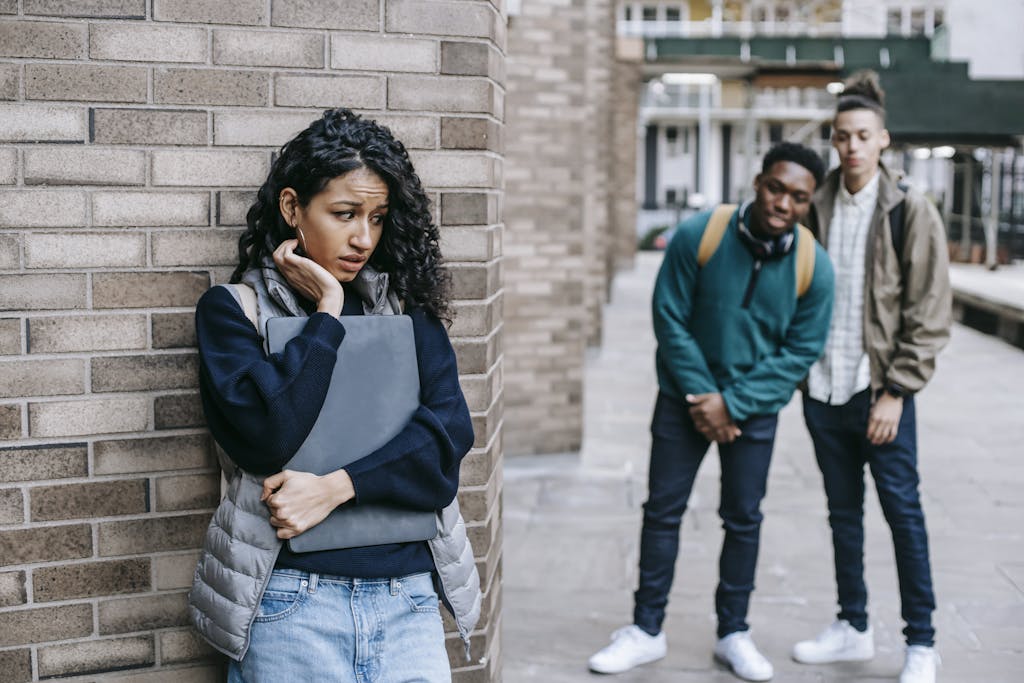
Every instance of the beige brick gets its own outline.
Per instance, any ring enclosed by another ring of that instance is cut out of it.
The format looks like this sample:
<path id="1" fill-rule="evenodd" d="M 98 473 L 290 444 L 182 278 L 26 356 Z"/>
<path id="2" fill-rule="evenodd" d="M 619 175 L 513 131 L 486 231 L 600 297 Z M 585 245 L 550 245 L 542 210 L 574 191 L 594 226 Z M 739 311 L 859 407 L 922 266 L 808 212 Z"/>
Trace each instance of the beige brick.
<path id="1" fill-rule="evenodd" d="M 213 41 L 213 60 L 215 64 L 249 66 L 269 66 L 322 68 L 324 64 L 324 37 L 319 34 L 309 34 L 293 32 L 280 32 L 232 30 L 215 30 Z"/>
<path id="2" fill-rule="evenodd" d="M 275 104 L 279 106 L 300 107 L 336 107 L 340 106 L 362 109 L 380 109 L 384 107 L 385 82 L 383 78 L 356 76 L 314 76 L 282 74 L 275 76 Z"/>
<path id="3" fill-rule="evenodd" d="M 22 493 L 20 489 L 0 489 L 0 524 L 6 525 L 13 524 L 20 524 L 24 522 L 24 503 Z"/>
<path id="4" fill-rule="evenodd" d="M 275 26 L 377 31 L 379 27 L 379 0 L 347 0 L 343 3 L 322 2 L 318 0 L 274 0 L 270 22 Z"/>
<path id="5" fill-rule="evenodd" d="M 132 637 L 94 640 L 66 644 L 43 646 L 38 649 L 38 668 L 40 678 L 45 678 L 112 671 L 150 666 L 155 662 L 154 635 Z"/>
<path id="6" fill-rule="evenodd" d="M 112 308 L 144 308 L 193 306 L 210 285 L 208 272 L 126 272 L 124 273 L 95 273 L 92 279 L 93 307 L 97 309 Z"/>
<path id="7" fill-rule="evenodd" d="M 39 184 L 56 185 L 143 185 L 145 181 L 145 153 L 141 151 L 100 149 L 78 146 L 31 149 L 25 151 L 24 162 L 24 180 L 27 185 Z"/>
<path id="8" fill-rule="evenodd" d="M 190 553 L 157 556 L 153 558 L 153 569 L 155 580 L 155 586 L 157 590 L 166 590 L 178 588 L 189 588 L 192 584 L 195 570 L 199 557 L 199 552 L 188 552 Z"/>
<path id="9" fill-rule="evenodd" d="M 207 31 L 200 28 L 129 24 L 92 24 L 89 33 L 89 55 L 92 60 L 103 60 L 149 62 L 205 62 L 207 58 Z"/>
<path id="10" fill-rule="evenodd" d="M 154 185 L 227 186 L 259 186 L 265 181 L 269 170 L 269 157 L 266 153 L 258 152 L 220 150 L 212 151 L 183 151 L 159 150 L 152 153 L 153 162 L 152 181 Z"/>
<path id="11" fill-rule="evenodd" d="M 156 430 L 195 427 L 205 426 L 205 420 L 200 399 L 198 394 L 178 394 L 157 397 L 154 401 L 155 426 Z"/>
<path id="12" fill-rule="evenodd" d="M 65 444 L 53 446 L 31 446 L 0 449 L 0 482 L 36 481 L 76 477 L 85 477 L 88 473 L 88 457 L 86 444 Z"/>
<path id="13" fill-rule="evenodd" d="M 21 190 L 0 191 L 0 227 L 81 227 L 86 221 L 86 197 L 83 192 L 71 190 Z"/>
<path id="14" fill-rule="evenodd" d="M 33 597 L 36 602 L 42 602 L 143 592 L 148 592 L 151 588 L 151 574 L 150 557 L 100 562 L 95 562 L 38 568 L 33 571 Z"/>
<path id="15" fill-rule="evenodd" d="M 66 17 L 87 17 L 133 19 L 144 19 L 146 15 L 145 0 L 23 0 L 24 14 L 47 15 Z"/>
<path id="16" fill-rule="evenodd" d="M 146 265 L 146 235 L 141 233 L 121 233 L 33 233 L 25 236 L 25 268 L 124 267 Z"/>
<path id="17" fill-rule="evenodd" d="M 158 669 L 153 671 L 119 676 L 116 683 L 222 683 L 224 679 L 223 666 L 222 661 L 217 663 L 200 666 L 177 667 L 168 669 Z"/>
<path id="18" fill-rule="evenodd" d="M 493 6 L 488 2 L 473 2 L 457 1 L 440 2 L 436 0 L 386 0 L 386 30 L 390 32 L 427 34 L 487 38 L 494 37 L 494 26 L 499 17 Z"/>
<path id="19" fill-rule="evenodd" d="M 41 100 L 80 100 L 92 102 L 146 102 L 148 83 L 147 69 L 127 66 L 106 66 L 75 64 L 26 64 L 24 77 L 26 98 Z"/>
<path id="20" fill-rule="evenodd" d="M 441 148 L 447 149 L 491 150 L 497 152 L 501 152 L 501 125 L 491 119 L 477 118 L 464 118 L 444 117 L 441 121 Z"/>
<path id="21" fill-rule="evenodd" d="M 504 81 L 501 65 L 501 55 L 486 43 L 454 42 L 446 41 L 441 43 L 441 74 L 479 76 L 488 76 L 500 82 Z"/>
<path id="22" fill-rule="evenodd" d="M 263 0 L 153 0 L 153 16 L 155 20 L 207 24 L 264 25 L 267 21 L 266 11 L 268 3 Z"/>
<path id="23" fill-rule="evenodd" d="M 98 524 L 98 533 L 99 555 L 103 557 L 133 554 L 140 554 L 174 550 L 199 548 L 211 517 L 208 512 L 199 514 L 152 518 L 127 521 L 102 522 Z"/>
<path id="24" fill-rule="evenodd" d="M 0 310 L 30 310 L 53 309 L 86 308 L 86 277 L 80 274 L 23 274 L 21 275 L 0 275 Z"/>
<path id="25" fill-rule="evenodd" d="M 21 237 L 18 235 L 0 235 L 0 270 L 20 270 L 21 266 Z"/>
<path id="26" fill-rule="evenodd" d="M 226 112 L 214 112 L 214 141 L 216 145 L 267 146 L 279 147 L 306 128 L 320 116 L 303 112 Z M 250 191 L 250 204 L 254 196 Z M 322 77 L 315 80 L 330 80 Z"/>
<path id="27" fill-rule="evenodd" d="M 55 437 L 141 431 L 147 430 L 149 422 L 148 401 L 143 397 L 115 399 L 93 399 L 29 404 L 29 432 L 34 437 Z"/>
<path id="28" fill-rule="evenodd" d="M 17 168 L 18 164 L 17 157 L 17 150 L 13 149 L 0 149 L 0 184 L 8 185 L 16 183 L 17 177 Z"/>
<path id="29" fill-rule="evenodd" d="M 239 230 L 207 230 L 205 231 L 183 231 L 154 233 L 152 237 L 153 265 L 160 266 L 236 265 L 237 261 L 237 254 Z"/>
<path id="30" fill-rule="evenodd" d="M 0 398 L 82 394 L 85 390 L 84 361 L 80 359 L 64 359 L 60 360 L 32 361 L 14 360 L 0 362 Z"/>
<path id="31" fill-rule="evenodd" d="M 155 313 L 151 316 L 152 323 L 151 328 L 152 348 L 157 349 L 165 349 L 196 346 L 197 342 L 193 313 L 169 313 L 165 314 Z"/>
<path id="32" fill-rule="evenodd" d="M 82 109 L 56 106 L 17 103 L 0 105 L 0 140 L 24 142 L 52 141 L 84 142 L 88 130 L 86 111 Z"/>
<path id="33" fill-rule="evenodd" d="M 194 434 L 177 436 L 137 439 L 96 441 L 94 447 L 94 473 L 100 475 L 208 468 L 215 464 L 210 437 L 206 434 Z M 3 458 L 0 450 L 0 473 L 3 473 Z"/>
<path id="34" fill-rule="evenodd" d="M 40 58 L 45 59 L 80 59 L 85 57 L 86 29 L 85 24 L 19 21 L 6 21 L 0 24 L 0 57 Z"/>
<path id="35" fill-rule="evenodd" d="M 32 521 L 55 521 L 146 513 L 148 509 L 148 480 L 144 479 L 33 487 L 30 491 L 30 512 Z"/>
<path id="36" fill-rule="evenodd" d="M 426 186 L 439 188 L 458 187 L 490 187 L 494 185 L 496 171 L 494 158 L 480 154 L 470 154 L 439 152 L 414 152 L 410 155 L 419 176 Z"/>
<path id="37" fill-rule="evenodd" d="M 454 322 L 449 332 L 451 336 L 480 336 L 488 334 L 493 330 L 501 316 L 501 304 L 500 295 L 490 300 L 478 301 L 457 302 L 454 307 L 456 313 Z"/>
<path id="38" fill-rule="evenodd" d="M 92 555 L 92 536 L 89 524 L 68 525 L 6 530 L 0 531 L 0 566 L 8 566 L 32 563 L 84 558 Z"/>
<path id="39" fill-rule="evenodd" d="M 447 225 L 465 225 L 490 223 L 496 221 L 496 210 L 492 213 L 490 195 L 483 193 L 469 193 L 447 192 L 442 194 L 441 203 L 442 224 Z"/>
<path id="40" fill-rule="evenodd" d="M 212 658 L 218 653 L 202 639 L 194 629 L 161 632 L 159 636 L 161 648 L 161 661 L 166 664 L 176 664 Z"/>
<path id="41" fill-rule="evenodd" d="M 496 229 L 492 228 L 485 229 L 475 228 L 447 227 L 441 230 L 441 247 L 446 259 L 450 261 L 489 261 L 496 256 L 495 249 Z"/>
<path id="42" fill-rule="evenodd" d="M 334 35 L 331 40 L 331 66 L 336 69 L 360 70 L 384 72 L 392 71 L 433 73 L 437 71 L 438 63 L 438 45 L 436 41 L 405 38 L 395 38 L 378 36 Z"/>
<path id="43" fill-rule="evenodd" d="M 159 389 L 193 388 L 197 385 L 199 373 L 198 356 L 193 353 L 175 353 L 169 354 L 92 358 L 91 362 L 92 390 L 97 393 L 104 392 L 112 392 L 145 391 Z"/>
<path id="44" fill-rule="evenodd" d="M 425 116 L 397 115 L 374 115 L 369 117 L 390 130 L 395 138 L 401 141 L 407 149 L 435 149 L 437 144 L 438 121 L 435 117 Z"/>
<path id="45" fill-rule="evenodd" d="M 26 575 L 24 571 L 10 572 L 0 573 L 0 607 L 8 607 L 27 603 L 27 595 L 25 583 Z"/>
<path id="46" fill-rule="evenodd" d="M 156 490 L 156 503 L 155 510 L 159 512 L 215 508 L 220 501 L 220 478 L 215 474 L 209 474 L 160 477 L 155 480 Z"/>
<path id="47" fill-rule="evenodd" d="M 0 440 L 19 438 L 22 434 L 22 410 L 20 405 L 12 404 L 4 405 L 0 403 Z"/>
<path id="48" fill-rule="evenodd" d="M 24 649 L 10 650 L 0 651 L 0 671 L 4 671 L 7 678 L 8 683 L 29 683 L 32 679 L 32 663 L 31 650 L 26 648 Z"/>
<path id="49" fill-rule="evenodd" d="M 217 193 L 216 212 L 215 224 L 226 226 L 246 226 L 246 214 L 254 202 L 256 197 L 255 193 L 250 190 L 225 190 Z"/>
<path id="50" fill-rule="evenodd" d="M 210 197 L 208 193 L 194 192 L 108 192 L 100 191 L 92 194 L 93 203 L 92 207 L 93 223 L 97 226 L 188 226 L 205 225 L 209 223 Z"/>
<path id="51" fill-rule="evenodd" d="M 208 141 L 207 123 L 208 115 L 203 111 L 111 109 L 90 109 L 92 120 L 92 141 L 101 144 L 183 145 L 206 145 Z"/>
<path id="52" fill-rule="evenodd" d="M 21 353 L 22 346 L 21 341 L 21 323 L 19 319 L 11 318 L 0 319 L 0 355 L 16 355 Z"/>
<path id="53" fill-rule="evenodd" d="M 156 69 L 154 73 L 154 99 L 156 103 L 214 105 L 263 106 L 269 104 L 269 74 L 250 70 L 236 71 L 213 69 Z"/>
<path id="54" fill-rule="evenodd" d="M 82 637 L 92 634 L 92 606 L 87 604 L 42 608 L 0 612 L 0 647 Z"/>
<path id="55" fill-rule="evenodd" d="M 51 353 L 137 349 L 146 348 L 146 317 L 141 315 L 102 315 L 80 316 L 38 317 L 28 319 L 29 353 Z"/>
<path id="56" fill-rule="evenodd" d="M 105 635 L 165 628 L 188 624 L 186 592 L 123 598 L 100 602 L 98 608 L 100 634 Z"/>
<path id="57" fill-rule="evenodd" d="M 4 64 L 0 66 L 0 100 L 18 100 L 20 91 L 20 75 L 21 71 L 19 65 L 15 64 Z"/>
<path id="58" fill-rule="evenodd" d="M 417 76 L 393 76 L 389 78 L 388 93 L 388 104 L 390 109 L 422 110 L 444 112 L 471 112 L 486 113 L 491 112 L 492 84 L 488 81 L 481 79 Z"/>
<path id="59" fill-rule="evenodd" d="M 0 0 L 0 14 L 18 14 L 18 0 Z"/>

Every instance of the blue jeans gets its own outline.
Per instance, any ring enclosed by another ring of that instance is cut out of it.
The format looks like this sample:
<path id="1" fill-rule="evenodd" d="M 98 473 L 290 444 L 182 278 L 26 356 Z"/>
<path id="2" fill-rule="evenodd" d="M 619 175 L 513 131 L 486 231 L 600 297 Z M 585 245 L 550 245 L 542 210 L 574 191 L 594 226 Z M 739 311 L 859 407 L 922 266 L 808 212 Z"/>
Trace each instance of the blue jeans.
<path id="1" fill-rule="evenodd" d="M 823 476 L 832 533 L 840 619 L 845 619 L 861 632 L 867 628 L 867 590 L 864 578 L 864 540 L 863 513 L 865 464 L 869 467 L 884 515 L 892 534 L 896 561 L 903 619 L 907 623 L 903 631 L 909 645 L 933 645 L 935 632 L 930 618 L 935 606 L 930 568 L 927 533 L 918 491 L 919 477 L 917 469 L 915 408 L 913 397 L 905 398 L 897 436 L 893 442 L 879 446 L 871 445 L 866 436 L 871 400 L 870 389 L 856 394 L 846 405 L 834 406 L 804 396 L 804 417 L 814 444 L 818 464 Z"/>
<path id="2" fill-rule="evenodd" d="M 391 579 L 358 579 L 320 575 L 292 569 L 278 569 L 273 572 L 252 627 L 250 647 L 241 662 L 229 662 L 228 683 L 268 683 L 290 681 L 330 681 L 334 683 L 449 683 L 451 678 L 437 596 L 429 572 Z"/>
<path id="3" fill-rule="evenodd" d="M 678 550 L 680 525 L 697 472 L 710 444 L 695 427 L 685 402 L 659 392 L 652 422 L 652 445 L 649 474 L 649 496 L 644 508 L 639 567 L 639 586 L 635 594 L 634 624 L 653 636 L 660 632 L 673 579 Z M 758 507 L 765 494 L 777 420 L 775 415 L 752 417 L 738 425 L 744 434 L 731 444 L 719 445 L 721 472 L 719 513 L 725 533 L 719 561 L 719 582 L 715 596 L 719 638 L 749 628 L 746 619 L 750 595 L 753 591 L 762 516 Z"/>

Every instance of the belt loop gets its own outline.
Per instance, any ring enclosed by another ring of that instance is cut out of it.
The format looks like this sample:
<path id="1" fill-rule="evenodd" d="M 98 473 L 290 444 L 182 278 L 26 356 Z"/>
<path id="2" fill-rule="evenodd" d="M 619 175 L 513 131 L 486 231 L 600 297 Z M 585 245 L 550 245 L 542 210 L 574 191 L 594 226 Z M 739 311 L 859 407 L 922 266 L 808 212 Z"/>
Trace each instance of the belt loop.
<path id="1" fill-rule="evenodd" d="M 312 594 L 316 593 L 318 585 L 319 578 L 319 574 L 314 572 L 309 572 L 309 579 L 308 592 Z"/>
<path id="2" fill-rule="evenodd" d="M 392 596 L 397 596 L 400 585 L 400 582 L 398 578 L 390 578 L 390 590 Z"/>

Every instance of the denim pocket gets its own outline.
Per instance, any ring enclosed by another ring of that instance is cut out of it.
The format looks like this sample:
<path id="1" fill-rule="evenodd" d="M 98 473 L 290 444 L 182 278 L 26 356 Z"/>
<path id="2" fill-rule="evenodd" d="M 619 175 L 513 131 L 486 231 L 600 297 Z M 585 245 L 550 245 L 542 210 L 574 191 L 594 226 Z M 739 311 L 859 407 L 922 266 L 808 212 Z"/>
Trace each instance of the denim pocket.
<path id="1" fill-rule="evenodd" d="M 307 596 L 308 579 L 303 576 L 275 571 L 272 575 L 262 598 L 255 622 L 267 622 L 279 620 L 287 617 L 299 609 Z"/>
<path id="2" fill-rule="evenodd" d="M 402 578 L 399 582 L 398 591 L 406 601 L 413 612 L 439 612 L 439 604 L 438 597 L 433 585 L 431 573 L 423 573 Z"/>

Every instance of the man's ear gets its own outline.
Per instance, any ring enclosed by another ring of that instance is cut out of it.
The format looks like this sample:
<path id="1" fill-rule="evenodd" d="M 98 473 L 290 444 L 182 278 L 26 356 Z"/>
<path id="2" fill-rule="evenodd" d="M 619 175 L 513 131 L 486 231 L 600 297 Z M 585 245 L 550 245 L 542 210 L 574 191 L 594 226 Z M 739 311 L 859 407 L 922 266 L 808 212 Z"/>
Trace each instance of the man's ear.
<path id="1" fill-rule="evenodd" d="M 297 194 L 292 188 L 288 187 L 283 189 L 279 195 L 279 210 L 286 223 L 295 228 L 296 218 L 296 212 L 298 204 Z"/>
<path id="2" fill-rule="evenodd" d="M 759 173 L 754 177 L 753 184 L 753 189 L 757 192 L 759 188 L 760 182 L 761 184 L 763 173 Z"/>
<path id="3" fill-rule="evenodd" d="M 881 135 L 882 149 L 885 149 L 889 147 L 891 142 L 890 132 L 886 129 L 882 129 Z"/>

